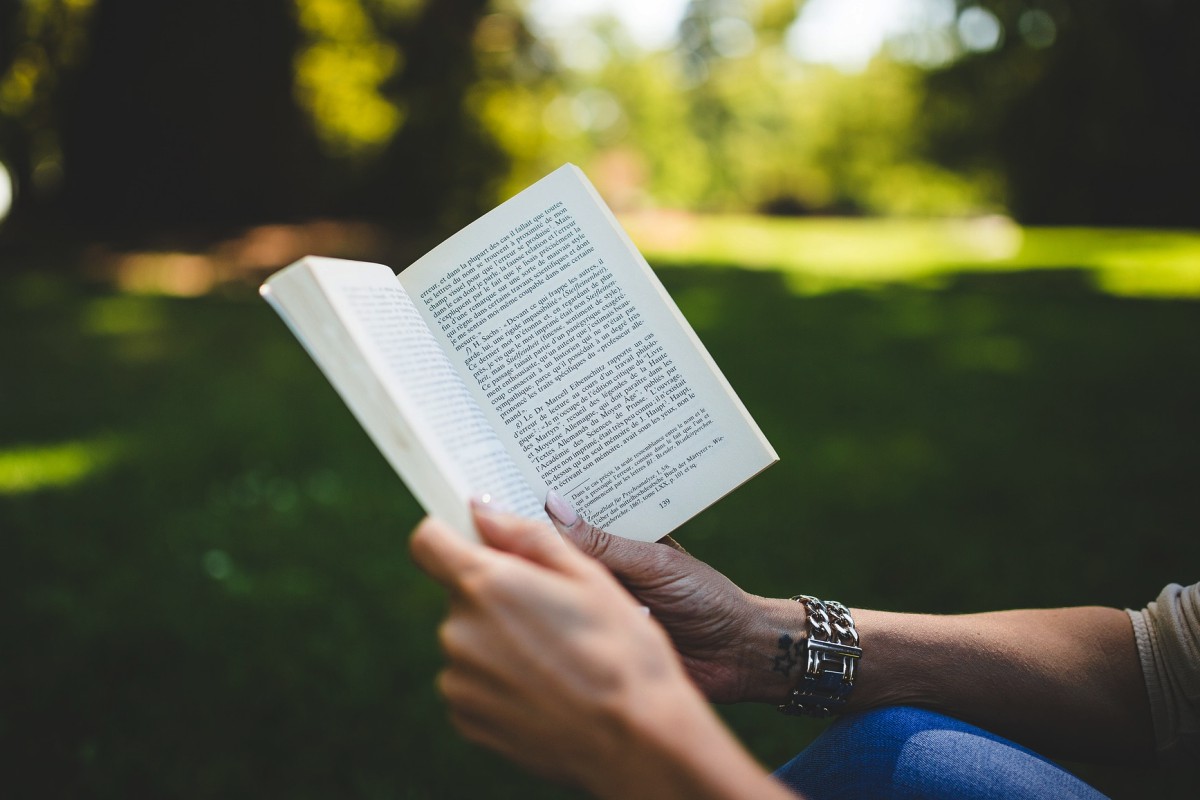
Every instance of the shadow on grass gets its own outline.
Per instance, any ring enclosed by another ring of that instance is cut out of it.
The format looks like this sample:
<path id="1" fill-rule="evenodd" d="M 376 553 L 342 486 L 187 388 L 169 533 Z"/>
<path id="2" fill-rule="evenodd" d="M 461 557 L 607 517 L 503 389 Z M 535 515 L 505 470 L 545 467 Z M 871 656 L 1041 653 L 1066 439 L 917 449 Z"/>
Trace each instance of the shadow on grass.
<path id="1" fill-rule="evenodd" d="M 0 580 L 6 643 L 0 722 L 6 733 L 9 785 L 40 795 L 563 797 L 456 739 L 432 691 L 441 594 L 408 563 L 404 539 L 420 512 L 315 367 L 265 305 L 247 293 L 185 301 L 88 293 L 63 285 L 22 279 L 0 294 L 0 492 L 6 454 L 52 452 L 64 443 L 109 443 L 108 457 L 41 489 L 14 482 L 0 498 L 0 531 L 9 550 Z M 782 457 L 782 462 L 680 530 L 679 539 L 752 592 L 780 597 L 806 591 L 859 606 L 944 613 L 1007 607 L 1094 603 L 1139 607 L 1200 559 L 1194 480 L 1200 469 L 1200 302 L 1116 299 L 1094 292 L 1084 271 L 960 275 L 940 290 L 901 287 L 797 297 L 778 274 L 672 267 L 660 275 Z M 764 763 L 781 763 L 820 729 L 757 707 L 727 709 L 727 717 Z M 1175 789 L 1169 777 L 1092 770 L 1086 776 L 1120 797 Z"/>

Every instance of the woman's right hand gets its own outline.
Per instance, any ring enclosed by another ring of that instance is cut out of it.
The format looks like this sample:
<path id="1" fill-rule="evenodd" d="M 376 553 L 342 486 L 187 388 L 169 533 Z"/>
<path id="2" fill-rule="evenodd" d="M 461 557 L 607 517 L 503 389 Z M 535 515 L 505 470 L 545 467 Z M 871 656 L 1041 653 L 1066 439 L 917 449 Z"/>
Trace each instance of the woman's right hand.
<path id="1" fill-rule="evenodd" d="M 691 678 L 712 702 L 726 703 L 746 701 L 783 702 L 804 665 L 796 663 L 780 639 L 787 635 L 792 642 L 806 629 L 803 605 L 785 600 L 770 600 L 746 593 L 720 572 L 692 556 L 669 537 L 657 543 L 640 542 L 611 535 L 583 520 L 560 495 L 551 491 L 545 508 L 561 533 L 585 553 L 602 562 L 668 632 Z"/>

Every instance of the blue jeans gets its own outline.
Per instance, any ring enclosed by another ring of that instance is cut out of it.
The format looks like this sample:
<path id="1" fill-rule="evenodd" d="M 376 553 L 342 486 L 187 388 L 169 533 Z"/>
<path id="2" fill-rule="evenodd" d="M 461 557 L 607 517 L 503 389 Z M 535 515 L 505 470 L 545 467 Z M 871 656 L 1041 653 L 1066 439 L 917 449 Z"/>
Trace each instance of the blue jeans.
<path id="1" fill-rule="evenodd" d="M 810 746 L 774 773 L 784 784 L 811 800 L 849 800 L 853 798 L 925 798 L 967 800 L 1074 800 L 1103 800 L 1104 796 L 1054 763 L 1019 745 L 952 718 L 916 708 L 896 707 L 842 717 L 825 730 Z"/>

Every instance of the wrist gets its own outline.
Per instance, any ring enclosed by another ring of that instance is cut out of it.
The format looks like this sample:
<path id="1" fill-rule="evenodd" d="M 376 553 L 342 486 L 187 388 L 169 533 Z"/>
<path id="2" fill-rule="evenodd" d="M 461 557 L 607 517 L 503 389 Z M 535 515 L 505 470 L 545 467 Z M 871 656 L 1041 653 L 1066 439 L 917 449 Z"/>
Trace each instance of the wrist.
<path id="1" fill-rule="evenodd" d="M 785 713 L 823 716 L 861 706 L 855 702 L 861 651 L 853 612 L 837 603 L 802 597 L 785 600 L 750 596 L 748 602 L 752 612 L 736 649 L 738 682 L 733 700 L 776 704 Z"/>
<path id="2" fill-rule="evenodd" d="M 807 638 L 790 644 L 794 657 L 803 661 L 797 686 L 791 692 L 787 703 L 779 705 L 779 711 L 789 715 L 807 715 L 823 717 L 842 711 L 855 687 L 855 680 L 862 652 L 859 634 L 851 611 L 839 602 L 822 600 L 810 595 L 797 595 L 790 599 L 804 605 L 807 616 Z M 787 638 L 781 640 L 781 645 L 788 644 Z"/>
<path id="3" fill-rule="evenodd" d="M 738 702 L 762 702 L 776 704 L 785 702 L 804 667 L 803 659 L 795 656 L 794 644 L 805 636 L 807 617 L 804 605 L 790 600 L 748 596 L 749 612 L 748 619 L 740 640 L 734 648 L 738 680 L 734 700 Z"/>
<path id="4" fill-rule="evenodd" d="M 619 769 L 613 769 L 611 760 L 583 787 L 598 797 L 629 800 L 641 798 L 686 797 L 702 800 L 724 800 L 752 796 L 764 798 L 790 797 L 746 751 L 716 715 L 704 698 L 689 681 L 685 679 L 678 684 L 660 687 L 653 700 L 625 704 L 622 717 L 626 732 L 627 748 Z"/>

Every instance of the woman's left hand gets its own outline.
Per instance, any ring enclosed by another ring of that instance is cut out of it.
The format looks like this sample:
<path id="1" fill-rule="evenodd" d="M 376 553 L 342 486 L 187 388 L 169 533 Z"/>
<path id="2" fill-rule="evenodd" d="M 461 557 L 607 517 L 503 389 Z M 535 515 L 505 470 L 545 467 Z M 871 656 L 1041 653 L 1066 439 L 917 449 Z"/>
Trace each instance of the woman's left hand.
<path id="1" fill-rule="evenodd" d="M 663 796 L 664 790 L 704 797 L 740 773 L 743 782 L 759 771 L 718 720 L 687 677 L 666 634 L 600 564 L 564 540 L 548 525 L 497 513 L 477 504 L 472 508 L 482 544 L 468 541 L 437 520 L 425 519 L 411 537 L 411 551 L 418 565 L 450 590 L 450 608 L 438 634 L 448 662 L 437 683 L 448 704 L 453 724 L 466 738 L 489 747 L 539 775 L 581 787 L 601 797 Z M 722 774 L 710 780 L 700 773 L 719 767 Z M 682 762 L 702 758 L 694 769 Z"/>

